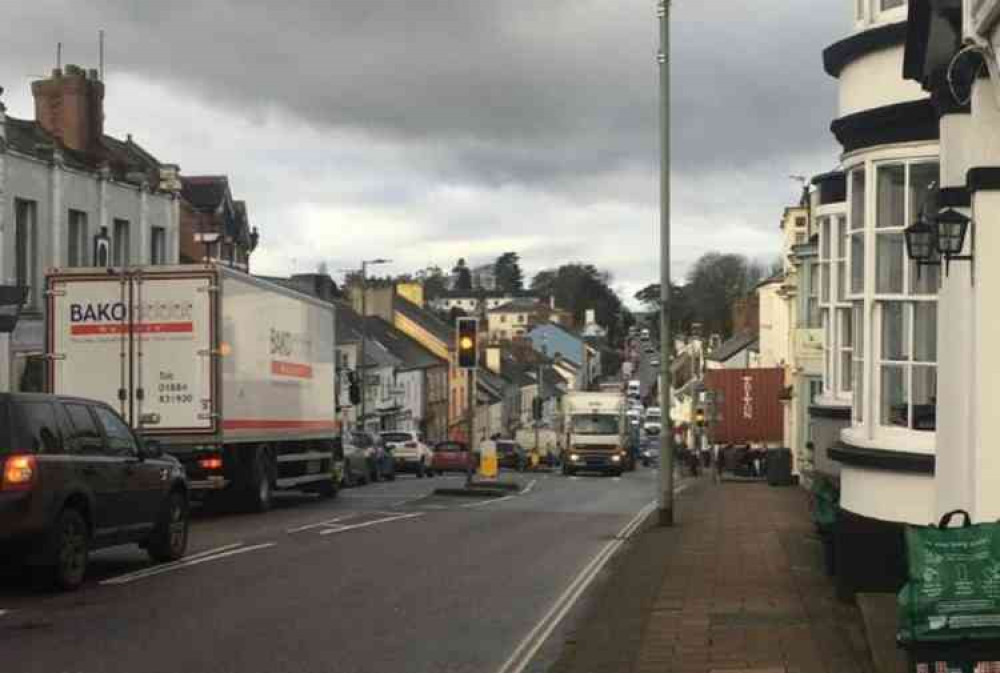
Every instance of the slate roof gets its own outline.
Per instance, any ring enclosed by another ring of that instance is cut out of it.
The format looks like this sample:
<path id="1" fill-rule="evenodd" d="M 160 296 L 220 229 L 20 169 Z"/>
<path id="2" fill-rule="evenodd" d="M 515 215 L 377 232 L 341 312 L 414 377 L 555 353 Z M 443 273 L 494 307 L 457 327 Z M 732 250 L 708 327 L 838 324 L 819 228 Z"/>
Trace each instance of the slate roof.
<path id="1" fill-rule="evenodd" d="M 725 362 L 743 350 L 757 346 L 758 342 L 757 335 L 751 332 L 743 332 L 735 335 L 708 353 L 705 357 L 709 360 L 720 362 Z"/>
<path id="2" fill-rule="evenodd" d="M 519 297 L 487 311 L 491 314 L 510 313 L 518 313 L 536 311 L 547 307 L 539 303 L 536 299 L 528 297 Z"/>
<path id="3" fill-rule="evenodd" d="M 371 316 L 366 319 L 368 337 L 383 346 L 399 360 L 398 368 L 402 371 L 428 368 L 439 366 L 447 366 L 447 361 L 437 357 L 413 339 L 378 317 Z"/>
<path id="4" fill-rule="evenodd" d="M 394 309 L 422 327 L 445 344 L 450 348 L 454 339 L 454 331 L 452 327 L 439 319 L 431 313 L 401 296 L 395 295 L 393 301 Z"/>
<path id="5" fill-rule="evenodd" d="M 186 176 L 181 178 L 183 198 L 197 210 L 205 212 L 214 212 L 226 197 L 229 192 L 228 178 L 223 175 L 207 176 Z"/>
<path id="6" fill-rule="evenodd" d="M 66 166 L 95 173 L 105 163 L 116 181 L 138 184 L 137 174 L 143 174 L 153 189 L 159 185 L 159 170 L 162 164 L 129 137 L 124 141 L 106 135 L 102 136 L 98 150 L 92 153 L 75 151 L 65 147 L 33 120 L 23 120 L 8 116 L 6 120 L 7 140 L 9 147 L 18 152 L 48 161 L 53 158 L 54 151 L 58 146 Z"/>

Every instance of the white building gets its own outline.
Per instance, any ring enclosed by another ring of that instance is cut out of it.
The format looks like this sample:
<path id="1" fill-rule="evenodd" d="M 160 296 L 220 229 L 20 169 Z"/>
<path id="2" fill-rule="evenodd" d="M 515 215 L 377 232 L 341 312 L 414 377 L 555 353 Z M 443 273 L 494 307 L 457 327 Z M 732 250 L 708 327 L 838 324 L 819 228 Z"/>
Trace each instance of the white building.
<path id="1" fill-rule="evenodd" d="M 903 0 L 843 3 L 855 20 L 852 34 L 824 50 L 824 69 L 839 81 L 839 109 L 831 128 L 844 149 L 840 159 L 846 178 L 846 217 L 843 221 L 832 204 L 825 225 L 821 225 L 821 248 L 825 248 L 823 273 L 829 273 L 830 299 L 825 304 L 829 356 L 824 398 L 835 411 L 845 389 L 852 392 L 851 418 L 828 451 L 840 464 L 841 509 L 836 536 L 838 581 L 844 591 L 896 591 L 902 579 L 905 561 L 901 531 L 904 523 L 925 524 L 934 518 L 934 477 L 938 354 L 937 273 L 929 268 L 918 275 L 904 253 L 903 229 L 916 218 L 931 185 L 940 182 L 937 109 L 919 85 L 903 78 L 907 7 Z"/>
<path id="2" fill-rule="evenodd" d="M 124 142 L 102 134 L 104 86 L 93 69 L 88 73 L 75 66 L 67 66 L 65 71 L 55 70 L 50 78 L 34 82 L 35 120 L 9 118 L 0 102 L 0 277 L 3 283 L 25 286 L 30 290 L 20 323 L 12 336 L 9 350 L 2 347 L 0 372 L 10 371 L 0 383 L 0 390 L 39 389 L 41 381 L 43 341 L 42 306 L 45 269 L 52 267 L 87 266 L 93 264 L 94 238 L 104 231 L 110 240 L 111 266 L 177 263 L 179 234 L 178 166 L 160 163 L 129 137 Z"/>

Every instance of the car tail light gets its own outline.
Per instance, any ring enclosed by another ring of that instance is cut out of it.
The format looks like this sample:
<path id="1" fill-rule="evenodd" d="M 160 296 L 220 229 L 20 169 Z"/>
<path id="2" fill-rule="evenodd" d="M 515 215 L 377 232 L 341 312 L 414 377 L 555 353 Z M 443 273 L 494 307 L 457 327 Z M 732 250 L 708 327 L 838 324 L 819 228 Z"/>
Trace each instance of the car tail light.
<path id="1" fill-rule="evenodd" d="M 210 471 L 219 470 L 223 468 L 223 462 L 222 458 L 215 456 L 198 459 L 198 464 L 203 470 Z"/>
<path id="2" fill-rule="evenodd" d="M 2 479 L 0 483 L 0 490 L 29 490 L 37 479 L 38 472 L 36 458 L 32 455 L 15 454 L 7 458 L 4 464 Z"/>

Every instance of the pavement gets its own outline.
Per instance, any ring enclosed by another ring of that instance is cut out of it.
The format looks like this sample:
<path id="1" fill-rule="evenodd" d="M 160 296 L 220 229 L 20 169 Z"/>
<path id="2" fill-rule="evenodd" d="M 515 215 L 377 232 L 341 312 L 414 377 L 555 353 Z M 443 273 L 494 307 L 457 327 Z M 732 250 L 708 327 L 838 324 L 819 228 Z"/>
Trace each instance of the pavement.
<path id="1" fill-rule="evenodd" d="M 690 483 L 676 501 L 674 528 L 647 527 L 631 541 L 609 570 L 612 575 L 589 601 L 574 630 L 565 636 L 563 652 L 550 670 L 554 673 L 732 673 L 870 673 L 873 669 L 858 608 L 839 602 L 823 567 L 822 548 L 809 519 L 807 494 L 798 487 L 774 488 L 762 483 L 714 482 L 709 476 Z"/>
<path id="2" fill-rule="evenodd" d="M 462 484 L 464 476 L 422 479 L 401 475 L 397 480 L 344 491 L 336 500 L 321 501 L 311 496 L 284 496 L 273 511 L 262 515 L 198 514 L 192 524 L 190 552 L 181 562 L 154 566 L 138 548 L 122 547 L 95 553 L 85 587 L 71 595 L 40 591 L 23 572 L 0 575 L 0 645 L 4 669 L 22 673 L 265 672 L 272 673 L 424 671 L 516 673 L 547 670 L 560 653 L 565 634 L 574 627 L 588 595 L 607 578 L 607 567 L 651 508 L 656 472 L 642 468 L 619 478 L 549 474 L 510 475 L 525 484 L 522 492 L 490 500 L 434 496 L 434 487 Z"/>

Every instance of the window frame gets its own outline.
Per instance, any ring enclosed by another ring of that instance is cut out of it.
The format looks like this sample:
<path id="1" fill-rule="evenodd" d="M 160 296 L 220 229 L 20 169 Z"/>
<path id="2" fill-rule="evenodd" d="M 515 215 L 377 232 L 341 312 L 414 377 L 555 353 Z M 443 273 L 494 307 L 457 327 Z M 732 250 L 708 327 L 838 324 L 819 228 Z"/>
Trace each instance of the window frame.
<path id="1" fill-rule="evenodd" d="M 67 211 L 67 234 L 66 265 L 71 268 L 88 266 L 88 259 L 89 219 L 87 211 L 70 208 Z M 74 242 L 77 248 L 74 256 Z"/>
<path id="2" fill-rule="evenodd" d="M 125 218 L 113 218 L 111 236 L 112 240 L 111 249 L 111 262 L 113 267 L 128 267 L 131 263 L 131 221 Z M 121 232 L 124 232 L 125 236 L 121 236 Z"/>

